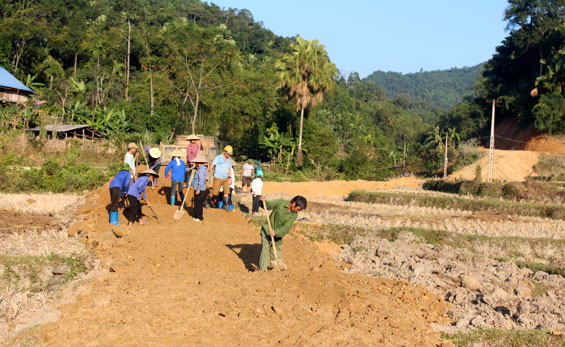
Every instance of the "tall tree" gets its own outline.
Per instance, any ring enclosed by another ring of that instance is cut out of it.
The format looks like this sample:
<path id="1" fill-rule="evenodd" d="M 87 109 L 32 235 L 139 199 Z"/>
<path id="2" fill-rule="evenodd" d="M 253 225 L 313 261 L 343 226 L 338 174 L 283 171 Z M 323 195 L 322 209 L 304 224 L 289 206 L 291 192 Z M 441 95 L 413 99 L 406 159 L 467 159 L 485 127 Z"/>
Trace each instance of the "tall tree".
<path id="1" fill-rule="evenodd" d="M 319 104 L 323 99 L 323 93 L 331 88 L 337 75 L 337 69 L 335 65 L 330 62 L 328 55 L 323 45 L 316 40 L 306 41 L 298 36 L 295 41 L 291 46 L 291 53 L 284 54 L 282 58 L 275 63 L 280 81 L 280 89 L 288 99 L 296 99 L 296 111 L 300 110 L 300 117 L 299 138 L 297 154 L 297 165 L 302 165 L 302 139 L 304 116 L 304 111 L 307 107 Z"/>

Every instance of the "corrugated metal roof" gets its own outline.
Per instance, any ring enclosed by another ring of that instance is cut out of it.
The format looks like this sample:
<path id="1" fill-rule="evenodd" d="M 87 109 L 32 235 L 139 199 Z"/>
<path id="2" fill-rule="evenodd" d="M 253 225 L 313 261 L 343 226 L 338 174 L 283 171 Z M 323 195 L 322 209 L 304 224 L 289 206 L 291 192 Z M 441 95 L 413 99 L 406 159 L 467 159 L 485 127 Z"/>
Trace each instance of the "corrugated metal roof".
<path id="1" fill-rule="evenodd" d="M 88 125 L 45 125 L 44 127 L 46 131 L 51 132 L 55 131 L 55 130 L 59 132 L 64 132 L 71 131 L 84 128 L 88 128 Z M 33 128 L 29 128 L 28 130 L 33 131 L 41 131 L 41 127 L 37 127 Z"/>
<path id="2" fill-rule="evenodd" d="M 6 87 L 19 90 L 30 92 L 35 94 L 35 92 L 29 88 L 27 87 L 11 74 L 5 69 L 2 67 L 0 67 L 0 87 Z"/>

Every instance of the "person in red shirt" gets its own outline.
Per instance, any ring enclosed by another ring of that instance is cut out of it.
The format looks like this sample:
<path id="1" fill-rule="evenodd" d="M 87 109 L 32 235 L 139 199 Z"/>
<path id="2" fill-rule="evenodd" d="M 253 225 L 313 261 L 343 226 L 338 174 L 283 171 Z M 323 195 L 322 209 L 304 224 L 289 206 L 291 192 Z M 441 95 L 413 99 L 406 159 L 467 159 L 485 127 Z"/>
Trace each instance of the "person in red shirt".
<path id="1" fill-rule="evenodd" d="M 200 144 L 197 142 L 199 139 L 196 135 L 192 134 L 187 137 L 190 142 L 188 146 L 186 151 L 187 155 L 186 159 L 187 168 L 189 168 L 193 166 L 192 160 L 198 155 L 198 151 L 200 150 Z"/>

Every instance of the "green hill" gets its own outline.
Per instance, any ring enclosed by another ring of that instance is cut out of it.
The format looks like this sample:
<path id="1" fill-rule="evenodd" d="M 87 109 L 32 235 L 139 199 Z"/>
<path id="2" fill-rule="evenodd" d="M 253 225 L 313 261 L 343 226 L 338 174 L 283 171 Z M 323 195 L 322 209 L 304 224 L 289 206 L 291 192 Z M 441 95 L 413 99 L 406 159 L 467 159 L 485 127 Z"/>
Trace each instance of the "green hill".
<path id="1" fill-rule="evenodd" d="M 463 101 L 464 96 L 471 94 L 481 70 L 482 64 L 471 67 L 455 68 L 447 70 L 442 70 L 403 74 L 395 72 L 376 71 L 369 75 L 366 79 L 374 82 L 382 88 L 388 97 L 394 97 L 400 94 L 405 94 L 409 95 L 416 101 L 421 101 L 440 108 L 447 110 Z"/>

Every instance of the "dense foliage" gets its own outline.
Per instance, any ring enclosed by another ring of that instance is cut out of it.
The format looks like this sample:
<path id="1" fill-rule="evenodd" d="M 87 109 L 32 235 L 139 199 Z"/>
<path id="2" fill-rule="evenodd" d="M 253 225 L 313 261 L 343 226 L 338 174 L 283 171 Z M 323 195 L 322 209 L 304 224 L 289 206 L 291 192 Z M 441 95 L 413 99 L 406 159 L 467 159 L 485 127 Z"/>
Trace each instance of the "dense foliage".
<path id="1" fill-rule="evenodd" d="M 522 125 L 533 124 L 538 131 L 552 133 L 565 133 L 565 0 L 510 0 L 504 17 L 508 22 L 508 35 L 497 49 L 495 55 L 485 64 L 483 73 L 475 88 L 475 97 L 467 99 L 467 103 L 450 110 L 440 123 L 444 126 L 458 127 L 464 139 L 487 133 L 489 125 L 488 118 L 490 107 L 485 101 L 495 99 L 503 102 L 497 109 L 498 120 L 508 117 L 517 118 Z"/>
<path id="2" fill-rule="evenodd" d="M 97 129 L 113 141 L 125 142 L 142 138 L 147 142 L 172 141 L 175 135 L 194 132 L 217 136 L 224 142 L 234 145 L 236 157 L 253 157 L 276 162 L 288 170 L 296 167 L 295 157 L 301 144 L 305 153 L 303 171 L 319 179 L 338 177 L 354 178 L 358 177 L 375 178 L 397 173 L 400 160 L 404 141 L 408 142 L 408 157 L 419 158 L 415 143 L 437 117 L 436 113 L 419 106 L 406 97 L 387 99 L 380 88 L 370 81 L 361 81 L 356 73 L 349 77 L 340 76 L 320 43 L 300 39 L 279 37 L 256 22 L 248 10 L 223 9 L 197 0 L 134 0 L 125 2 L 114 0 L 39 0 L 28 2 L 9 0 L 0 3 L 0 64 L 38 93 L 35 101 L 42 101 L 40 107 L 31 103 L 25 108 L 0 106 L 0 115 L 5 129 L 20 129 L 36 124 L 86 123 Z M 311 78 L 307 84 L 310 95 L 299 100 L 301 107 L 297 108 L 297 100 L 284 83 L 284 62 L 288 63 L 300 43 L 315 50 L 304 56 L 326 57 L 324 61 L 300 73 Z"/>
<path id="3" fill-rule="evenodd" d="M 395 97 L 402 94 L 408 95 L 416 101 L 425 102 L 436 107 L 447 110 L 463 102 L 464 97 L 472 94 L 473 90 L 481 71 L 482 65 L 472 66 L 474 67 L 454 68 L 448 70 L 428 71 L 423 71 L 416 73 L 410 73 L 404 74 L 396 72 L 375 71 L 366 78 L 373 81 L 383 89 L 388 97 Z"/>
<path id="4" fill-rule="evenodd" d="M 564 0 L 511 0 L 505 17 L 509 22 L 509 36 L 486 64 L 472 95 L 446 113 L 440 109 L 457 103 L 476 77 L 479 67 L 404 75 L 411 81 L 412 95 L 386 93 L 406 90 L 402 79 L 391 73 L 384 74 L 398 82 L 377 84 L 370 78 L 361 80 L 355 72 L 346 77 L 337 73 L 323 46 L 315 41 L 281 37 L 264 28 L 247 10 L 225 9 L 197 0 L 44 0 L 26 1 L 8 0 L 0 2 L 0 64 L 39 94 L 25 107 L 0 105 L 0 130 L 21 130 L 33 125 L 72 123 L 89 124 L 114 142 L 144 141 L 151 143 L 172 141 L 176 134 L 199 133 L 218 136 L 222 142 L 234 145 L 236 157 L 270 160 L 287 173 L 299 168 L 300 176 L 319 179 L 344 178 L 385 178 L 403 171 L 436 174 L 442 165 L 443 137 L 449 136 L 448 148 L 455 148 L 460 140 L 482 136 L 491 113 L 484 99 L 498 98 L 504 101 L 503 116 L 516 116 L 544 131 L 563 132 L 563 76 Z M 290 66 L 301 45 L 323 59 L 312 64 Z M 449 160 L 453 163 L 463 157 L 450 149 Z M 307 78 L 292 80 L 286 72 L 298 72 Z M 304 163 L 296 160 L 301 148 L 304 152 Z M 538 97 L 529 92 L 536 87 Z"/>

